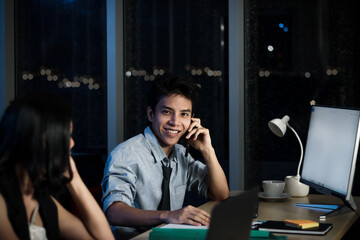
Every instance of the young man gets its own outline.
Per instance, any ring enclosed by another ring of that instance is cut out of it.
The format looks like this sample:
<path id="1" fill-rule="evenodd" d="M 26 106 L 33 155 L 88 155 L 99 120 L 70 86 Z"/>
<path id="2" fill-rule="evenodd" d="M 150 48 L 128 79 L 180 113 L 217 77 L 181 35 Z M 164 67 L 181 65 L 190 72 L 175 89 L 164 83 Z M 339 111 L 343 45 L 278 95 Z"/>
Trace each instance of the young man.
<path id="1" fill-rule="evenodd" d="M 216 201 L 222 201 L 228 197 L 229 190 L 225 175 L 217 159 L 211 140 L 209 130 L 203 127 L 199 118 L 192 118 L 194 104 L 199 94 L 199 87 L 189 79 L 169 77 L 155 80 L 150 104 L 147 108 L 147 115 L 150 125 L 140 134 L 118 145 L 112 152 L 107 161 L 102 182 L 104 210 L 108 220 L 113 227 L 115 235 L 125 239 L 125 232 L 129 232 L 129 238 L 139 233 L 146 227 L 150 227 L 165 223 L 181 223 L 195 225 L 209 225 L 210 215 L 206 212 L 192 206 L 183 207 L 185 191 L 195 191 L 204 196 Z M 199 161 L 195 161 L 183 146 L 177 143 L 183 135 L 190 145 L 202 154 L 205 164 Z M 162 174 L 170 170 L 170 181 L 168 188 L 165 184 L 167 177 Z M 170 195 L 169 200 L 165 197 Z"/>

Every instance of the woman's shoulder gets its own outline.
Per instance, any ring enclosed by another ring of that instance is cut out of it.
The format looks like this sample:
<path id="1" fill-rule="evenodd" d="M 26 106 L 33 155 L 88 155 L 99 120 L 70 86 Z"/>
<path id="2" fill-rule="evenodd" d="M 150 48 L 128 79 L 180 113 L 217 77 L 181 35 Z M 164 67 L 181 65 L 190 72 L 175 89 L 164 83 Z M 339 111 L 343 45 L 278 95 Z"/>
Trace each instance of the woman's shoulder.
<path id="1" fill-rule="evenodd" d="M 4 197 L 1 193 L 0 191 L 0 225 L 4 223 L 5 219 L 6 220 L 8 221 L 8 212 L 7 205 L 6 201 Z"/>
<path id="2" fill-rule="evenodd" d="M 0 239 L 18 239 L 18 237 L 15 232 L 12 226 L 8 217 L 8 215 L 7 206 L 4 198 L 2 194 L 0 192 Z"/>
<path id="3" fill-rule="evenodd" d="M 7 210 L 5 200 L 0 191 L 0 220 L 1 224 L 3 221 L 3 219 L 6 215 L 7 217 Z"/>
<path id="4" fill-rule="evenodd" d="M 0 207 L 1 211 L 0 209 L 1 213 L 5 208 L 6 211 L 6 205 L 5 200 L 2 194 L 1 193 L 0 191 Z"/>
<path id="5" fill-rule="evenodd" d="M 9 220 L 7 214 L 8 214 L 7 207 L 5 200 L 2 194 L 0 192 L 0 226 L 1 224 L 0 228 L 1 230 L 1 226 L 5 225 L 4 224 L 9 222 Z M 1 233 L 0 235 L 1 236 Z M 0 238 L 2 239 L 1 237 Z"/>

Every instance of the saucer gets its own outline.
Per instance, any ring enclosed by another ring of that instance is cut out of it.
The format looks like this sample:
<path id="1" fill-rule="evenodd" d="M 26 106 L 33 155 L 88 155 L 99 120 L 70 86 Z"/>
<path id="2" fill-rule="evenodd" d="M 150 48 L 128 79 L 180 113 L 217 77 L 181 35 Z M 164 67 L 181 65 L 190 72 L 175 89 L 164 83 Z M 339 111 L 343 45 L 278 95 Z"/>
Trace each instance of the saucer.
<path id="1" fill-rule="evenodd" d="M 258 197 L 259 197 L 263 199 L 270 200 L 278 200 L 285 199 L 291 197 L 291 194 L 289 193 L 282 193 L 282 195 L 278 197 L 271 197 L 267 196 L 264 192 L 260 192 L 258 193 Z"/>

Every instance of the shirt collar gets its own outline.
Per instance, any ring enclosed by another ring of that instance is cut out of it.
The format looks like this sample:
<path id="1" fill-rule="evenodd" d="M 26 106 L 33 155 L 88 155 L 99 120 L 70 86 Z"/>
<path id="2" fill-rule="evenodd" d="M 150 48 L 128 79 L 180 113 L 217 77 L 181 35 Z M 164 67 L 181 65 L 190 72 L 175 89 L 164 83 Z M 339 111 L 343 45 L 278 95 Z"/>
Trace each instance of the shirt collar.
<path id="1" fill-rule="evenodd" d="M 149 125 L 148 127 L 146 127 L 144 131 L 144 135 L 148 142 L 151 149 L 151 151 L 155 159 L 155 163 L 162 160 L 167 157 L 160 145 L 160 144 L 154 133 L 152 131 Z M 176 144 L 171 154 L 170 155 L 170 159 L 174 161 L 175 162 L 177 162 L 177 160 L 175 152 L 177 152 L 179 146 Z"/>

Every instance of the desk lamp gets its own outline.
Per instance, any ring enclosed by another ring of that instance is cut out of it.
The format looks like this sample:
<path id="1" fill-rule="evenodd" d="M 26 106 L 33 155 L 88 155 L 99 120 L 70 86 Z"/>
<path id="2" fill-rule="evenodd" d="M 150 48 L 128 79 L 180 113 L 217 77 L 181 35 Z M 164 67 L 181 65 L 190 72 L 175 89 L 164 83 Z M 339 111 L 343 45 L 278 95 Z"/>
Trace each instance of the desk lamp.
<path id="1" fill-rule="evenodd" d="M 300 159 L 297 171 L 297 175 L 295 176 L 286 176 L 285 180 L 286 186 L 284 191 L 291 194 L 291 196 L 298 197 L 303 197 L 308 195 L 309 191 L 309 186 L 306 185 L 300 182 L 300 170 L 302 162 L 303 156 L 303 146 L 301 141 L 298 135 L 294 129 L 288 124 L 289 119 L 290 120 L 289 116 L 285 115 L 282 119 L 274 119 L 267 123 L 270 129 L 273 133 L 279 137 L 283 137 L 285 135 L 287 127 L 291 129 L 297 138 L 299 142 L 301 151 Z"/>

